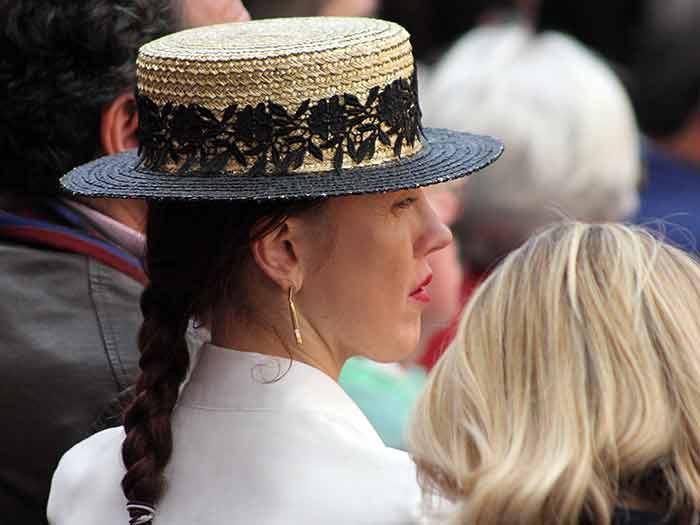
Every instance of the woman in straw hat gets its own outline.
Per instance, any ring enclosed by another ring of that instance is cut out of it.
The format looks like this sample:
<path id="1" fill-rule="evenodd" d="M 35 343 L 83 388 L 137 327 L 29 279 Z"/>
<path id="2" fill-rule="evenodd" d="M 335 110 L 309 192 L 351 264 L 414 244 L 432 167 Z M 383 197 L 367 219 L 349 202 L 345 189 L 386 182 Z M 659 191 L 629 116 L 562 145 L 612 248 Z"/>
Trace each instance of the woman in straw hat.
<path id="1" fill-rule="evenodd" d="M 612 224 L 592 225 L 569 223 L 551 227 L 511 254 L 476 293 L 462 319 L 457 338 L 438 363 L 417 407 L 410 438 L 425 491 L 435 491 L 457 503 L 444 522 L 466 524 L 661 524 L 697 524 L 700 507 L 700 297 L 700 265 L 682 251 L 660 241 L 643 229 Z"/>
<path id="2" fill-rule="evenodd" d="M 124 428 L 98 433 L 67 452 L 56 470 L 48 508 L 49 520 L 56 525 L 276 523 L 404 523 L 412 521 L 419 496 L 412 464 L 405 454 L 385 447 L 362 414 L 335 382 L 345 359 L 356 354 L 383 361 L 396 361 L 415 350 L 431 272 L 426 256 L 450 243 L 450 234 L 431 208 L 421 187 L 463 176 L 490 164 L 503 150 L 496 139 L 421 127 L 409 36 L 400 26 L 379 20 L 319 18 L 271 20 L 187 30 L 144 45 L 137 60 L 141 151 L 103 158 L 71 171 L 62 181 L 67 190 L 78 195 L 149 199 L 146 264 L 150 282 L 141 300 L 144 321 L 139 338 L 141 372 L 133 402 L 125 413 Z M 212 342 L 201 349 L 188 382 L 189 357 L 184 335 L 191 320 L 210 329 Z"/>

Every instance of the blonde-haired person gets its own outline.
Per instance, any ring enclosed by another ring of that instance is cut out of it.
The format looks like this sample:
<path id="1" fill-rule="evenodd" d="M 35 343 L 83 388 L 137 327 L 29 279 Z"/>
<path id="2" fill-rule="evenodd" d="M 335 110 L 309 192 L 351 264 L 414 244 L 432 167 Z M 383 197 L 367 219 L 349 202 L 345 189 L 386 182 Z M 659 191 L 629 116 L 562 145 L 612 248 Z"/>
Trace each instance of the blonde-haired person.
<path id="1" fill-rule="evenodd" d="M 499 524 L 660 523 L 666 515 L 671 523 L 698 523 L 700 496 L 700 268 L 695 260 L 640 228 L 614 224 L 591 225 L 575 222 L 553 225 L 510 254 L 472 298 L 461 322 L 457 338 L 437 365 L 417 406 L 409 438 L 425 494 L 436 493 L 456 503 L 447 513 L 446 523 L 495 525 Z"/>

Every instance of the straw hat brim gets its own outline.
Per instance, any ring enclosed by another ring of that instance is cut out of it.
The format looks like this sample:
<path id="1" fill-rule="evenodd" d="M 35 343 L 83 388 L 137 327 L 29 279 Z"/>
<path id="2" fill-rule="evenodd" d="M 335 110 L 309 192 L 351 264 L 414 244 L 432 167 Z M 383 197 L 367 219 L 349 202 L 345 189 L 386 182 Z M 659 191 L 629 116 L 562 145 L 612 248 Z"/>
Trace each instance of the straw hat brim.
<path id="1" fill-rule="evenodd" d="M 491 137 L 441 129 L 426 128 L 423 149 L 411 157 L 372 166 L 344 169 L 339 172 L 307 173 L 280 175 L 180 175 L 150 171 L 138 167 L 139 159 L 135 150 L 101 158 L 73 169 L 61 179 L 62 186 L 71 194 L 93 197 L 141 198 L 161 200 L 257 200 L 303 198 L 389 192 L 441 183 L 468 175 L 487 166 L 496 160 L 503 152 L 503 143 Z"/>

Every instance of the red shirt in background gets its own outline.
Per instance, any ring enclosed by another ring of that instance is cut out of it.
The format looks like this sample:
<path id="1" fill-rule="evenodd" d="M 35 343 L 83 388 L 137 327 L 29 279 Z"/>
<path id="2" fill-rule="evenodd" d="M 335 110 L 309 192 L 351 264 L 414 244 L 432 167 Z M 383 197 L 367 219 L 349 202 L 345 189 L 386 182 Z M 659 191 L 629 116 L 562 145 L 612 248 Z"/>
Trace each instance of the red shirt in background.
<path id="1" fill-rule="evenodd" d="M 455 336 L 464 308 L 474 291 L 488 276 L 487 272 L 476 274 L 465 271 L 460 291 L 460 308 L 457 314 L 446 327 L 434 334 L 429 341 L 427 349 L 422 356 L 418 359 L 417 364 L 429 371 L 435 364 L 444 352 Z"/>

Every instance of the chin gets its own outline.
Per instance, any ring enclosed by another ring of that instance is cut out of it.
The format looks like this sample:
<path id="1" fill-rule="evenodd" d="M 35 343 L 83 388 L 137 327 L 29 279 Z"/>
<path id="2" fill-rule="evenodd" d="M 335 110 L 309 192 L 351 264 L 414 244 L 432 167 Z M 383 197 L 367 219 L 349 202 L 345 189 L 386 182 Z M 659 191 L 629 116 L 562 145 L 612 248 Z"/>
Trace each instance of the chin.
<path id="1" fill-rule="evenodd" d="M 368 358 L 381 363 L 387 363 L 403 361 L 414 354 L 418 348 L 420 333 L 420 327 L 418 330 L 414 330 L 409 334 L 403 334 L 398 337 L 391 338 L 387 337 L 379 340 L 387 341 L 385 345 L 374 346 L 371 351 L 365 354 Z"/>

